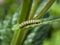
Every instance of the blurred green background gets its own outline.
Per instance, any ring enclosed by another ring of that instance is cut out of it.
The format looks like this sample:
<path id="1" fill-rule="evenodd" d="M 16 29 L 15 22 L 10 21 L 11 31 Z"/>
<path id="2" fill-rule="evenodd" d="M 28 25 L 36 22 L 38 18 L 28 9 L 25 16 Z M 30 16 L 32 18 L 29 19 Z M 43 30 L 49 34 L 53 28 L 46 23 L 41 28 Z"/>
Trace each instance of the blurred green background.
<path id="1" fill-rule="evenodd" d="M 14 25 L 16 25 L 18 23 L 18 19 L 20 15 L 20 12 L 21 8 L 20 10 L 21 6 L 20 8 L 22 1 L 23 0 L 0 0 L 0 45 L 10 45 L 14 32 L 14 29 L 12 29 Z M 26 39 L 24 41 L 23 45 L 33 45 L 31 44 L 36 45 L 60 45 L 60 21 L 52 23 L 52 25 L 49 24 L 43 25 L 42 26 L 31 29 L 32 30 L 34 30 L 29 32 L 28 33 Z M 53 4 L 46 13 L 47 14 L 43 14 L 45 15 L 41 18 L 54 17 L 60 17 L 60 0 L 55 0 L 55 2 Z M 36 14 L 40 11 L 39 9 L 36 13 Z M 41 8 L 42 6 L 39 8 L 40 10 Z M 42 5 L 43 3 L 44 3 L 43 1 Z M 53 0 L 51 0 L 51 1 L 52 1 Z M 45 0 L 45 2 L 46 2 L 46 1 Z M 23 17 L 22 16 L 22 18 L 23 18 Z"/>

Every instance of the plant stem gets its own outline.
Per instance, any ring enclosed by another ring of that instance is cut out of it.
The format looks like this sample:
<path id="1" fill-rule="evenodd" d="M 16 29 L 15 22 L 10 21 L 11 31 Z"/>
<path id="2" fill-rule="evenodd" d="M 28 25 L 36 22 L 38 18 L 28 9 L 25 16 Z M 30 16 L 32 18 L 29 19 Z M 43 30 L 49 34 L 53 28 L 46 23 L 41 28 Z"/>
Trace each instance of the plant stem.
<path id="1" fill-rule="evenodd" d="M 38 18 L 42 17 L 43 14 L 44 16 L 44 14 L 51 6 L 55 0 L 49 0 L 45 7 L 41 10 L 41 12 L 33 19 L 40 19 Z"/>
<path id="2" fill-rule="evenodd" d="M 35 2 L 33 2 L 32 6 L 28 19 L 32 19 L 34 16 L 35 12 L 37 9 L 41 1 L 42 0 L 35 0 Z"/>

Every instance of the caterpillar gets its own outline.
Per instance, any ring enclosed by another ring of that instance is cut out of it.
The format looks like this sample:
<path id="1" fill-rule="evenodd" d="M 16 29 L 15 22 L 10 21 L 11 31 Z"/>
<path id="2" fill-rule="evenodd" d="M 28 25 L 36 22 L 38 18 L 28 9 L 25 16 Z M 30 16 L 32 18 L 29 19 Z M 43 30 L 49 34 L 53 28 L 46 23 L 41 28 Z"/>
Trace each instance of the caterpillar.
<path id="1" fill-rule="evenodd" d="M 20 24 L 19 28 L 22 28 L 29 25 L 35 24 L 39 24 L 40 22 L 40 20 L 30 20 L 26 21 Z M 41 22 L 42 22 L 42 21 L 41 20 Z"/>
<path id="2" fill-rule="evenodd" d="M 47 18 L 39 20 L 29 20 L 24 22 L 19 25 L 19 28 L 23 28 L 23 27 L 31 25 L 36 25 L 34 24 L 38 25 L 41 24 L 45 24 L 55 21 L 60 20 L 60 16 L 59 18 Z"/>

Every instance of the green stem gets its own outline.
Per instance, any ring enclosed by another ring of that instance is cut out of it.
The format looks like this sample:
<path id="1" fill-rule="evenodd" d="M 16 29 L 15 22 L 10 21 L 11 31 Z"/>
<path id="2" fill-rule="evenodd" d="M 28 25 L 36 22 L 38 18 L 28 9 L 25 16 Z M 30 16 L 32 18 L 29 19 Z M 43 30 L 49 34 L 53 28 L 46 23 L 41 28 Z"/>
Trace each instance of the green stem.
<path id="1" fill-rule="evenodd" d="M 43 14 L 44 16 L 44 14 L 51 6 L 55 0 L 49 0 L 45 7 L 41 10 L 41 12 L 33 19 L 39 19 Z"/>
<path id="2" fill-rule="evenodd" d="M 18 22 L 20 23 L 27 20 L 28 15 L 29 17 L 29 12 L 32 4 L 32 0 L 21 0 L 23 1 L 22 4 L 21 10 Z"/>
<path id="3" fill-rule="evenodd" d="M 42 0 L 33 0 L 36 2 L 33 2 L 32 6 L 28 19 L 32 19 L 34 16 L 35 12 L 37 9 L 41 1 Z"/>
<path id="4" fill-rule="evenodd" d="M 11 45 L 22 45 L 22 41 L 24 40 L 25 36 L 26 33 L 24 33 L 28 30 L 25 28 L 21 29 L 19 29 L 15 31 L 14 36 L 12 40 Z"/>
<path id="5" fill-rule="evenodd" d="M 24 21 L 27 20 L 28 15 L 32 2 L 32 0 L 21 0 L 23 1 L 22 4 L 21 10 L 18 22 L 19 22 L 19 24 Z M 17 29 L 19 30 L 15 30 L 11 44 L 12 45 L 22 45 L 22 43 L 25 37 L 26 33 L 24 32 L 27 32 L 26 29 L 20 29 L 22 30 Z"/>

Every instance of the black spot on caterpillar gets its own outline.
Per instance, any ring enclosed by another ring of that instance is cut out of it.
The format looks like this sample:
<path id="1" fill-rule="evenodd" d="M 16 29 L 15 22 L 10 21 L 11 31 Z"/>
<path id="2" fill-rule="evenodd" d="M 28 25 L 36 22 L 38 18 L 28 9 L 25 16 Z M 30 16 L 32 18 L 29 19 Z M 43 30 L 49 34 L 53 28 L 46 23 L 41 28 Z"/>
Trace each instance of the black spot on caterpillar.
<path id="1" fill-rule="evenodd" d="M 22 28 L 29 25 L 35 24 L 39 24 L 40 22 L 40 20 L 28 20 L 30 21 L 26 21 L 20 24 L 19 28 Z"/>

